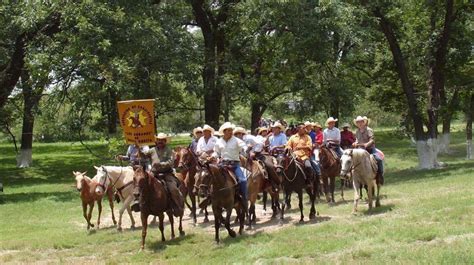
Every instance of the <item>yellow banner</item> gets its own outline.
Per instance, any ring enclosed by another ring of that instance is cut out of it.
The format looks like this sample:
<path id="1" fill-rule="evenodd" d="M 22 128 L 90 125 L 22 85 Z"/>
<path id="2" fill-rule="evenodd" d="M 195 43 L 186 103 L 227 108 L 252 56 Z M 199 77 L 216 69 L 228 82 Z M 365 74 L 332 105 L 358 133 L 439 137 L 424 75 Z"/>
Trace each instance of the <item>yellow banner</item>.
<path id="1" fill-rule="evenodd" d="M 122 127 L 127 144 L 149 145 L 155 145 L 155 129 L 154 106 L 154 99 L 147 99 L 145 100 L 139 100 L 121 101 L 117 102 L 120 124 Z"/>

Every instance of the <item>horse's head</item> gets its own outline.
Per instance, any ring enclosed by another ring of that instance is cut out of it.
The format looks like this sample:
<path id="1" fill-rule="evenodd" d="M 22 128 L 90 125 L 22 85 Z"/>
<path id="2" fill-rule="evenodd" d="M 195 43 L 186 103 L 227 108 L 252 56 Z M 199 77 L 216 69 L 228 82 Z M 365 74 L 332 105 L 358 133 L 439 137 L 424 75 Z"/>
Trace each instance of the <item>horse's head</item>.
<path id="1" fill-rule="evenodd" d="M 84 173 L 73 171 L 73 175 L 75 176 L 76 186 L 76 188 L 79 192 L 82 191 L 83 185 L 86 180 L 88 177 L 86 175 L 87 172 L 82 172 Z"/>
<path id="2" fill-rule="evenodd" d="M 181 170 L 187 170 L 191 167 L 192 159 L 192 151 L 188 148 L 180 148 L 179 153 L 179 159 L 177 163 L 177 168 Z"/>
<path id="3" fill-rule="evenodd" d="M 353 149 L 348 149 L 344 151 L 342 156 L 341 159 L 341 170 L 340 174 L 342 177 L 346 177 L 349 174 L 353 167 Z"/>
<path id="4" fill-rule="evenodd" d="M 94 167 L 97 171 L 96 176 L 95 174 L 94 179 L 98 184 L 95 190 L 95 192 L 98 196 L 102 196 L 105 192 L 106 191 L 108 186 L 110 183 L 110 181 L 108 173 L 105 167 L 103 166 L 98 167 L 94 166 Z"/>
<path id="5" fill-rule="evenodd" d="M 209 196 L 210 192 L 211 180 L 213 176 L 211 171 L 210 170 L 210 166 L 207 166 L 206 168 L 202 170 L 200 174 L 196 175 L 197 177 L 195 181 L 194 192 L 195 193 L 197 193 L 200 197 L 205 198 Z"/>
<path id="6" fill-rule="evenodd" d="M 141 192 L 142 192 L 144 186 L 146 181 L 146 179 L 148 176 L 146 172 L 144 170 L 142 166 L 135 166 L 133 167 L 134 171 L 133 182 L 134 186 L 133 193 L 135 200 L 138 200 Z"/>

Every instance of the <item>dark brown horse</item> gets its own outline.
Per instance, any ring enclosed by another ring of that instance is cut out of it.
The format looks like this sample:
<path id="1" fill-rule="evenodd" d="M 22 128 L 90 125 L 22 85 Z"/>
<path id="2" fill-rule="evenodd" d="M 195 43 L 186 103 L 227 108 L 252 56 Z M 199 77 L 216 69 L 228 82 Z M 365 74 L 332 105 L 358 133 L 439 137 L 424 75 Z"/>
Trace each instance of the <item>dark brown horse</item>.
<path id="1" fill-rule="evenodd" d="M 216 165 L 212 164 L 205 164 L 208 170 L 208 174 L 202 174 L 197 184 L 199 189 L 199 195 L 204 198 L 211 198 L 213 212 L 214 216 L 215 232 L 215 241 L 219 243 L 219 229 L 222 221 L 230 236 L 235 238 L 236 234 L 230 226 L 230 219 L 232 211 L 235 207 L 237 213 L 237 217 L 240 223 L 239 234 L 242 234 L 245 220 L 245 211 L 241 201 L 236 195 L 238 187 L 235 179 L 222 169 Z M 225 220 L 222 216 L 223 210 L 225 210 L 226 214 Z"/>
<path id="2" fill-rule="evenodd" d="M 285 198 L 284 198 L 280 214 L 280 224 L 282 224 L 284 217 L 284 211 L 287 204 L 290 198 L 291 193 L 293 192 L 297 193 L 299 201 L 299 206 L 301 217 L 299 222 L 302 223 L 304 222 L 303 206 L 303 189 L 305 189 L 308 194 L 310 198 L 311 207 L 310 211 L 309 218 L 312 219 L 316 218 L 315 201 L 315 193 L 319 186 L 319 179 L 314 176 L 308 176 L 310 179 L 310 185 L 306 182 L 305 178 L 304 166 L 293 153 L 291 150 L 287 150 L 285 158 L 282 160 L 283 166 L 283 177 L 282 186 L 284 193 Z"/>
<path id="3" fill-rule="evenodd" d="M 195 223 L 197 222 L 196 209 L 196 198 L 197 194 L 194 190 L 195 182 L 195 177 L 197 173 L 199 165 L 197 159 L 189 148 L 177 147 L 175 150 L 176 155 L 175 159 L 176 163 L 175 167 L 179 170 L 183 180 L 185 189 L 183 194 L 184 198 L 189 197 L 191 201 L 191 205 L 188 204 L 186 200 L 185 201 L 192 214 L 193 222 Z"/>
<path id="4" fill-rule="evenodd" d="M 170 199 L 163 183 L 159 181 L 149 173 L 144 171 L 140 165 L 134 168 L 134 194 L 135 198 L 139 197 L 140 207 L 140 212 L 142 224 L 142 236 L 141 249 L 144 249 L 148 223 L 148 216 L 151 215 L 158 216 L 159 220 L 159 228 L 161 233 L 162 241 L 165 241 L 164 232 L 164 213 L 166 212 L 169 218 L 171 229 L 171 237 L 175 238 L 174 227 L 174 220 L 170 205 L 169 204 Z M 179 218 L 179 230 L 180 236 L 185 234 L 182 227 L 182 214 Z"/>
<path id="5" fill-rule="evenodd" d="M 335 201 L 334 197 L 336 176 L 340 176 L 341 166 L 340 160 L 336 158 L 336 154 L 328 148 L 325 145 L 320 148 L 319 156 L 321 168 L 321 176 L 323 183 L 324 191 L 326 198 L 327 202 L 331 204 L 336 202 Z M 341 185 L 341 189 L 343 189 L 344 180 L 340 180 L 342 181 Z"/>

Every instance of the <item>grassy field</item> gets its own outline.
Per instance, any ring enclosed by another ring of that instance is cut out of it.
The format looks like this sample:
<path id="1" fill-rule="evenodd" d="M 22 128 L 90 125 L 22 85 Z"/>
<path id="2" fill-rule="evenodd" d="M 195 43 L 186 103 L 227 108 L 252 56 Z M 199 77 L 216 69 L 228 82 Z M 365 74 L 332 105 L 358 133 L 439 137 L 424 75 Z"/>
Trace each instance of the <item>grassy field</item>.
<path id="1" fill-rule="evenodd" d="M 382 206 L 371 215 L 366 214 L 367 204 L 360 204 L 360 215 L 351 215 L 351 202 L 339 202 L 333 208 L 319 202 L 317 208 L 320 213 L 318 221 L 297 225 L 297 220 L 291 220 L 281 229 L 271 222 L 234 239 L 229 238 L 225 232 L 221 231 L 222 242 L 217 246 L 213 241 L 213 234 L 203 224 L 196 227 L 186 227 L 186 236 L 163 243 L 159 241 L 159 231 L 155 226 L 149 230 L 146 251 L 138 252 L 141 229 L 118 232 L 111 226 L 102 227 L 98 230 L 86 231 L 78 192 L 74 188 L 73 170 L 87 170 L 90 176 L 94 176 L 93 165 L 107 163 L 93 156 L 77 143 L 34 144 L 34 167 L 25 170 L 16 168 L 13 148 L 8 145 L 0 145 L 0 175 L 6 190 L 0 196 L 0 263 L 29 263 L 33 262 L 50 263 L 132 263 L 199 264 L 235 263 L 283 264 L 300 263 L 316 264 L 325 263 L 413 264 L 426 263 L 469 264 L 474 262 L 474 198 L 472 185 L 474 161 L 465 161 L 463 133 L 455 133 L 452 146 L 454 154 L 440 158 L 449 165 L 444 170 L 416 171 L 416 154 L 407 141 L 394 139 L 387 130 L 378 136 L 379 147 L 386 153 L 386 185 L 382 190 Z M 91 143 L 92 148 L 98 152 L 104 147 L 99 143 Z M 103 223 L 111 211 L 106 205 Z M 347 190 L 346 199 L 352 199 L 352 192 Z M 305 205 L 306 221 L 310 209 Z M 169 227 L 165 227 L 166 235 L 169 240 Z"/>

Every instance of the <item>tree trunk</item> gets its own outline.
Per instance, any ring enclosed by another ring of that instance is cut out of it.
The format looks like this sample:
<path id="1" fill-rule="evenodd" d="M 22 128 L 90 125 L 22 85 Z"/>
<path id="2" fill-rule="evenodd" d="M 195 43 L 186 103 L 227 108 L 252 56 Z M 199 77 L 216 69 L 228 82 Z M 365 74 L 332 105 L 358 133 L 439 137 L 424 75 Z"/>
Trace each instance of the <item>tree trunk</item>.
<path id="1" fill-rule="evenodd" d="M 112 89 L 109 89 L 108 94 L 108 99 L 106 100 L 107 110 L 107 112 L 108 134 L 111 135 L 115 134 L 117 131 L 117 127 L 118 115 L 116 106 L 117 98 L 117 92 Z"/>
<path id="2" fill-rule="evenodd" d="M 24 103 L 21 142 L 20 152 L 17 156 L 17 167 L 22 168 L 26 168 L 31 166 L 32 162 L 32 151 L 33 133 L 35 117 L 35 110 L 38 106 L 39 102 L 41 98 L 44 87 L 43 85 L 38 86 L 37 88 L 33 88 L 28 72 L 25 69 L 22 74 L 22 91 Z"/>
<path id="3" fill-rule="evenodd" d="M 253 133 L 255 129 L 259 127 L 259 122 L 263 115 L 267 107 L 267 105 L 263 103 L 253 102 L 252 101 L 251 108 L 251 132 Z"/>
<path id="4" fill-rule="evenodd" d="M 466 109 L 465 116 L 466 114 L 466 152 L 466 159 L 473 159 L 472 140 L 472 125 L 474 113 L 474 93 L 471 93 L 470 100 L 468 101 L 468 105 Z"/>
<path id="5" fill-rule="evenodd" d="M 440 94 L 441 98 L 441 104 L 443 108 L 442 117 L 442 134 L 440 140 L 440 153 L 449 154 L 451 153 L 450 148 L 450 138 L 451 140 L 450 129 L 451 121 L 454 114 L 455 110 L 459 104 L 459 89 L 455 88 L 453 95 L 449 103 L 447 101 L 445 93 L 445 90 L 443 89 Z"/>

